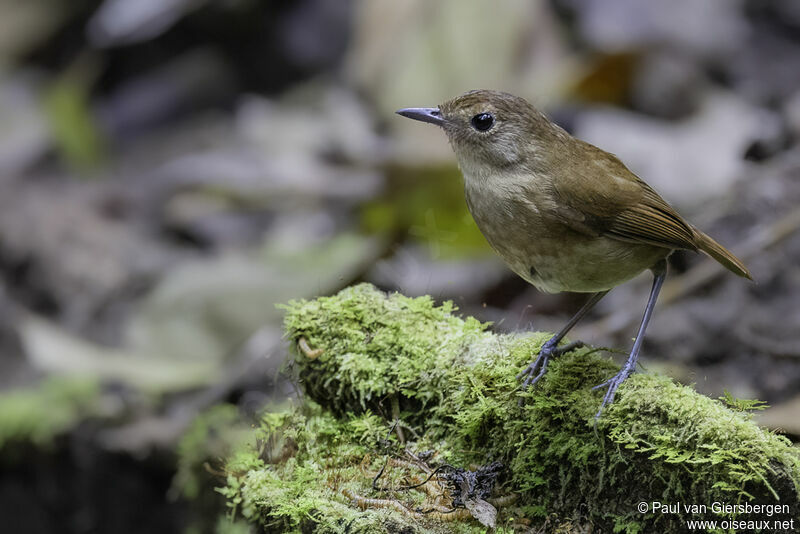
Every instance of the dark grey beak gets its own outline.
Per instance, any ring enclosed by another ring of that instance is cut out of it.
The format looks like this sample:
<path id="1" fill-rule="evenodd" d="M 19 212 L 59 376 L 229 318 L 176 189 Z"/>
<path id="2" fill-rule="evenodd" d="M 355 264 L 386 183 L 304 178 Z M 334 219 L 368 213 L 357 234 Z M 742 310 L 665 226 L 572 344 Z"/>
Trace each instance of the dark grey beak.
<path id="1" fill-rule="evenodd" d="M 396 113 L 402 116 L 416 120 L 442 126 L 445 122 L 441 115 L 439 108 L 406 108 L 397 111 Z"/>

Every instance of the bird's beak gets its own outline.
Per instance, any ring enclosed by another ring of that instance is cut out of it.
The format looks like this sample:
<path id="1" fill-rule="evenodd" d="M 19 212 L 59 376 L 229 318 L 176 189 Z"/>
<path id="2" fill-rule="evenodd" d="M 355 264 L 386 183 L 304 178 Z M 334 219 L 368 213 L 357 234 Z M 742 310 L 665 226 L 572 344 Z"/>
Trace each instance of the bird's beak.
<path id="1" fill-rule="evenodd" d="M 406 108 L 397 111 L 396 113 L 402 116 L 416 120 L 442 126 L 445 122 L 438 108 Z"/>

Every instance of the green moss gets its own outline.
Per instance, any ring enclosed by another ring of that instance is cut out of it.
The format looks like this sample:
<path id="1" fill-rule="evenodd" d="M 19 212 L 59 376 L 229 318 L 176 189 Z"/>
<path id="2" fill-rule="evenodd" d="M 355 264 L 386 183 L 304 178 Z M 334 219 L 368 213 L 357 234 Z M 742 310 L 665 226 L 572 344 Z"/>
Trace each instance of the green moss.
<path id="1" fill-rule="evenodd" d="M 430 297 L 410 298 L 397 294 L 387 296 L 366 283 L 343 290 L 334 297 L 324 297 L 311 301 L 292 301 L 286 308 L 285 327 L 292 341 L 305 338 L 312 349 L 322 349 L 322 355 L 312 360 L 301 354 L 295 361 L 298 376 L 307 395 L 340 414 L 372 408 L 377 412 L 393 410 L 387 399 L 394 398 L 403 400 L 399 408 L 412 417 L 418 414 L 424 416 L 423 407 L 440 403 L 444 392 L 443 382 L 461 357 L 480 341 L 493 338 L 484 325 L 473 318 L 461 319 L 453 315 L 454 305 L 448 302 L 437 308 Z"/>
<path id="2" fill-rule="evenodd" d="M 520 392 L 516 375 L 549 336 L 541 333 L 519 336 L 491 334 L 476 319 L 455 317 L 452 303 L 435 306 L 431 299 L 386 295 L 367 285 L 358 285 L 331 297 L 291 302 L 286 308 L 286 330 L 291 341 L 305 340 L 312 350 L 322 349 L 322 355 L 295 350 L 293 368 L 308 397 L 319 403 L 265 416 L 260 439 L 262 446 L 231 462 L 227 487 L 221 489 L 234 509 L 268 528 L 324 532 L 354 531 L 352 525 L 362 525 L 365 532 L 394 530 L 389 523 L 415 529 L 453 531 L 482 529 L 472 518 L 448 524 L 408 517 L 392 509 L 372 508 L 362 511 L 344 496 L 343 489 L 368 498 L 384 498 L 370 488 L 371 477 L 388 458 L 409 451 L 436 450 L 436 461 L 463 468 L 499 460 L 506 467 L 499 492 L 518 495 L 516 506 L 501 512 L 501 524 L 520 514 L 565 531 L 588 521 L 604 531 L 629 532 L 673 531 L 689 518 L 716 519 L 710 514 L 640 514 L 635 507 L 641 502 L 706 504 L 718 502 L 787 503 L 796 518 L 800 491 L 800 455 L 786 439 L 759 428 L 744 414 L 657 375 L 636 374 L 623 384 L 595 428 L 593 418 L 603 393 L 590 389 L 618 371 L 613 361 L 585 348 L 554 359 L 544 379 L 532 391 Z M 411 509 L 425 502 L 425 496 L 408 491 L 393 495 Z M 401 419 L 408 441 L 401 445 L 388 429 L 395 418 Z"/>
<path id="3" fill-rule="evenodd" d="M 12 444 L 31 444 L 37 447 L 48 447 L 58 435 L 65 433 L 81 421 L 98 413 L 98 399 L 100 388 L 96 381 L 88 379 L 59 377 L 45 380 L 35 388 L 5 392 L 0 397 L 0 451 Z"/>
<path id="4" fill-rule="evenodd" d="M 416 532 L 483 532 L 476 522 L 448 524 L 446 529 L 441 523 L 391 508 L 371 508 L 363 511 L 352 500 L 353 496 L 376 499 L 393 498 L 413 511 L 427 499 L 421 490 L 413 489 L 389 493 L 372 490 L 372 479 L 386 461 L 388 450 L 400 451 L 400 447 L 387 422 L 370 412 L 338 418 L 314 403 L 306 403 L 281 412 L 266 414 L 259 432 L 259 446 L 232 456 L 225 470 L 229 473 L 226 486 L 218 489 L 227 499 L 232 518 L 239 515 L 259 524 L 268 531 L 283 532 L 351 533 Z M 389 468 L 381 479 L 381 485 L 397 484 L 408 472 Z"/>
<path id="5" fill-rule="evenodd" d="M 523 493 L 533 512 L 565 514 L 585 506 L 594 524 L 612 526 L 618 531 L 643 532 L 673 527 L 693 515 L 642 515 L 634 506 L 640 502 L 684 502 L 706 504 L 725 502 L 790 503 L 797 515 L 800 490 L 800 456 L 789 441 L 756 426 L 747 414 L 730 410 L 721 403 L 660 376 L 635 374 L 621 387 L 615 401 L 593 429 L 593 416 L 600 401 L 600 393 L 591 393 L 591 386 L 601 383 L 618 370 L 614 364 L 585 349 L 565 355 L 552 362 L 545 380 L 533 391 L 521 394 L 515 389 L 515 374 L 545 337 L 536 336 L 512 342 L 506 359 L 490 353 L 456 378 L 453 396 L 435 410 L 438 417 L 432 423 L 436 433 L 445 434 L 455 450 L 461 451 L 462 463 L 487 457 L 503 461 L 510 467 L 511 487 Z M 520 395 L 525 399 L 520 408 L 516 400 Z M 708 514 L 696 518 L 715 519 Z"/>

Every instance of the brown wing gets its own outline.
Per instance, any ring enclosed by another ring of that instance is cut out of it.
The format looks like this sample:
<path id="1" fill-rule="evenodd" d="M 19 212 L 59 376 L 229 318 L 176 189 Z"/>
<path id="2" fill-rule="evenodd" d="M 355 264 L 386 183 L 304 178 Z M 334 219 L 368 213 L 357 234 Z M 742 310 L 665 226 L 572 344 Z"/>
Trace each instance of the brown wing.
<path id="1" fill-rule="evenodd" d="M 667 248 L 697 250 L 695 230 L 649 186 L 624 166 L 618 158 L 586 143 L 578 142 L 584 157 L 568 157 L 569 164 L 560 166 L 557 178 L 553 183 L 556 198 L 557 212 L 564 223 L 578 231 L 595 235 L 603 235 L 620 240 L 643 243 Z"/>
<path id="2" fill-rule="evenodd" d="M 634 205 L 620 211 L 618 215 L 611 220 L 606 232 L 608 236 L 626 240 L 631 240 L 671 248 L 697 250 L 694 229 L 680 217 L 650 186 L 640 181 L 644 191 L 641 199 Z"/>
<path id="3" fill-rule="evenodd" d="M 589 144 L 575 139 L 576 144 L 563 152 L 558 165 L 553 168 L 555 178 L 552 183 L 553 201 L 552 208 L 562 223 L 579 232 L 589 235 L 603 235 L 620 240 L 648 244 L 673 249 L 701 250 L 735 274 L 752 280 L 752 275 L 742 261 L 709 236 L 688 223 L 648 185 L 626 168 L 617 157 Z"/>

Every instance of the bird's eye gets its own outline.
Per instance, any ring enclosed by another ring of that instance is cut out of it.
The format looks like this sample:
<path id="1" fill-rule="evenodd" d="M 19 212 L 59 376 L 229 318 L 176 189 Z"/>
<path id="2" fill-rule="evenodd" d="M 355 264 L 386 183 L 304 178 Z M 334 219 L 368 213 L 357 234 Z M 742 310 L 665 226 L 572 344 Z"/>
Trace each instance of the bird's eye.
<path id="1" fill-rule="evenodd" d="M 494 122 L 494 117 L 489 113 L 481 113 L 476 115 L 471 119 L 471 123 L 474 128 L 479 131 L 483 132 L 489 130 L 493 126 Z"/>

